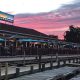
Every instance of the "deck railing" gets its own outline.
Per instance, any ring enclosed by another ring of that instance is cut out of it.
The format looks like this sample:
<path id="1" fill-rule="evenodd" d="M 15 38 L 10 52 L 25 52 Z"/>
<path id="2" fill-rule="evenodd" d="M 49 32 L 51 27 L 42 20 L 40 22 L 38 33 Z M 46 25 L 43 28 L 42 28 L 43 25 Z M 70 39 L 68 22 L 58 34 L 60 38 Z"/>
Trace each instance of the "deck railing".
<path id="1" fill-rule="evenodd" d="M 80 54 L 80 49 L 73 49 L 69 48 L 71 49 L 67 48 L 37 48 L 33 47 L 19 48 L 8 48 L 0 47 L 0 56 L 13 56 L 24 55 L 24 53 L 25 51 L 25 55 L 52 55 L 50 54 L 56 55 L 57 52 L 59 56 L 60 55 L 69 55 L 72 54 L 70 55 L 74 54 L 72 55 L 78 54 L 76 55 Z"/>

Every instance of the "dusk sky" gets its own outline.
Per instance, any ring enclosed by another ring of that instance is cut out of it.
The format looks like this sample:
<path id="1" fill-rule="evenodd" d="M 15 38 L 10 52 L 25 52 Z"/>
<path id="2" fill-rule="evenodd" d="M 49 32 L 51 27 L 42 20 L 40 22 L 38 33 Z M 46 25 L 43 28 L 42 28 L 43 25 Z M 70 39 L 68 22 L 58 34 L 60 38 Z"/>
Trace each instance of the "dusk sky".
<path id="1" fill-rule="evenodd" d="M 59 38 L 62 39 L 65 31 L 68 30 L 68 26 L 71 25 L 73 25 L 80 26 L 80 0 L 0 0 L 0 11 L 6 12 L 11 14 L 15 15 L 14 21 L 14 25 L 20 26 L 22 27 L 31 28 L 39 31 L 46 34 L 51 35 L 49 34 L 54 35 L 58 35 Z"/>

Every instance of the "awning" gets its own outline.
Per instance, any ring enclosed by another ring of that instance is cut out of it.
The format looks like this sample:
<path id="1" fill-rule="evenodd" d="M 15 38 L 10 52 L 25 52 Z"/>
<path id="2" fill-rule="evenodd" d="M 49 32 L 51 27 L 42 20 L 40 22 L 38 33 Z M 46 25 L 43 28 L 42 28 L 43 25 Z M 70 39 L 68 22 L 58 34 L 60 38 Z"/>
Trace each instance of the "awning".
<path id="1" fill-rule="evenodd" d="M 38 40 L 28 39 L 19 39 L 19 41 L 24 42 L 38 42 Z"/>
<path id="2" fill-rule="evenodd" d="M 43 40 L 39 40 L 29 39 L 20 39 L 17 41 L 24 42 L 47 42 Z"/>
<path id="3" fill-rule="evenodd" d="M 0 38 L 0 41 L 6 41 L 4 39 Z"/>
<path id="4" fill-rule="evenodd" d="M 44 42 L 42 43 L 47 42 L 49 41 L 39 40 L 37 41 L 40 42 Z"/>

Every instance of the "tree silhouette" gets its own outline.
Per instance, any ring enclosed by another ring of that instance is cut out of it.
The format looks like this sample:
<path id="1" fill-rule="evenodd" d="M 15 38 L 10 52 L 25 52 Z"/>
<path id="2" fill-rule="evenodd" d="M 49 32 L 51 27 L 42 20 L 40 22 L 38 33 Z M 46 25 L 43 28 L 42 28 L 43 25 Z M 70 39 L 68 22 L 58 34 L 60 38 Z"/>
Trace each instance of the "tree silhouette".
<path id="1" fill-rule="evenodd" d="M 65 32 L 64 39 L 65 41 L 69 42 L 73 42 L 80 43 L 80 28 L 78 27 L 74 27 L 74 25 L 70 25 L 69 28 L 69 30 Z"/>

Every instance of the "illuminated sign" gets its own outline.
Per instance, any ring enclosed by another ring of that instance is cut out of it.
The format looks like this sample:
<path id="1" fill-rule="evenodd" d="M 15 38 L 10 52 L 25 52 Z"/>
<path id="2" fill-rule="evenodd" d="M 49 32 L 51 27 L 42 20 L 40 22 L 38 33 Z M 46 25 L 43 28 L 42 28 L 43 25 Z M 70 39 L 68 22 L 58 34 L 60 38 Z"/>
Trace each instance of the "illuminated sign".
<path id="1" fill-rule="evenodd" d="M 13 23 L 14 21 L 14 16 L 10 14 L 5 13 L 0 11 L 0 20 L 1 20 Z"/>

